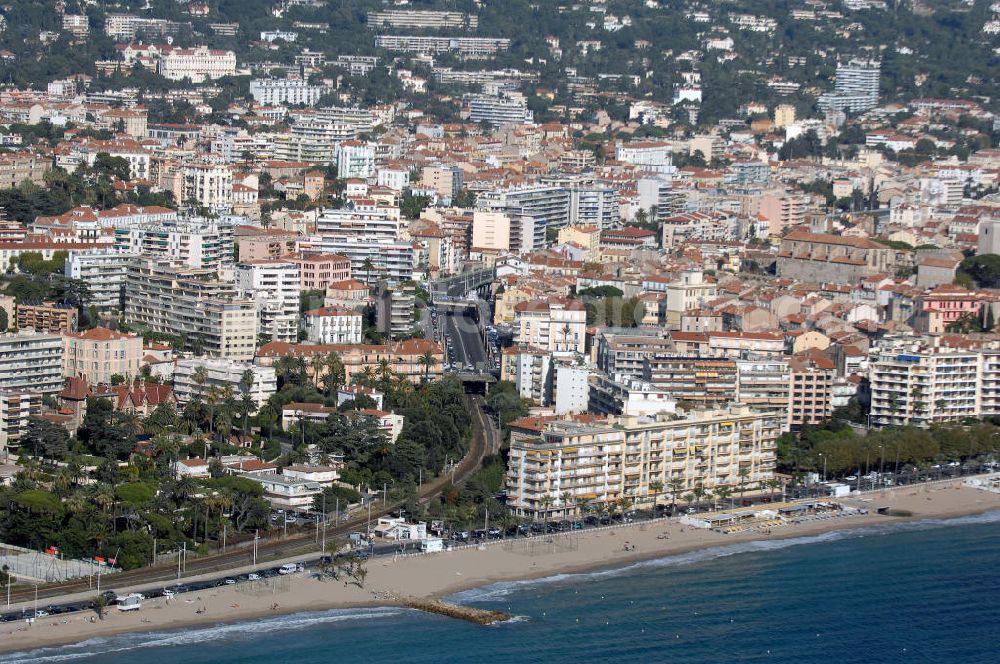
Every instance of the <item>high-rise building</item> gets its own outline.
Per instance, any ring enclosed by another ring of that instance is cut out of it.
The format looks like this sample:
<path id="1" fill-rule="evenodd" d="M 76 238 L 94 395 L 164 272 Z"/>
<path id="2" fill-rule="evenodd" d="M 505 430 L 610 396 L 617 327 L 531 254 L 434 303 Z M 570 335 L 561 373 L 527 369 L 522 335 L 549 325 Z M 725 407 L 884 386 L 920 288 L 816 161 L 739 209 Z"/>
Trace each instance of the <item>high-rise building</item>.
<path id="1" fill-rule="evenodd" d="M 63 352 L 62 337 L 56 334 L 38 333 L 23 330 L 18 332 L 0 335 L 0 389 L 34 392 L 42 394 L 56 394 L 63 388 L 62 358 Z"/>
<path id="2" fill-rule="evenodd" d="M 216 270 L 190 268 L 182 264 L 145 258 L 134 259 L 129 268 L 126 291 L 125 319 L 129 324 L 154 332 L 159 332 L 178 336 L 187 348 L 214 356 L 238 360 L 252 360 L 256 346 L 258 327 L 256 306 L 254 300 L 238 298 L 233 283 L 219 281 Z"/>
<path id="3" fill-rule="evenodd" d="M 546 232 L 549 228 L 557 230 L 570 224 L 572 195 L 569 189 L 561 186 L 543 185 L 531 185 L 529 186 L 483 192 L 477 200 L 477 205 L 485 209 L 508 212 L 513 217 L 512 234 L 514 226 L 520 226 L 518 250 L 525 252 L 546 246 Z M 518 221 L 519 216 L 531 221 L 526 224 Z M 512 239 L 512 251 L 514 243 Z"/>
<path id="4" fill-rule="evenodd" d="M 21 438 L 26 431 L 32 417 L 40 416 L 42 407 L 42 394 L 31 391 L 0 389 L 0 449 L 7 450 L 18 445 Z"/>
<path id="5" fill-rule="evenodd" d="M 342 179 L 358 178 L 367 179 L 373 176 L 375 172 L 375 146 L 358 141 L 350 140 L 337 144 L 335 152 L 338 171 L 338 176 Z"/>
<path id="6" fill-rule="evenodd" d="M 236 289 L 241 298 L 254 300 L 258 313 L 258 334 L 272 340 L 294 343 L 298 338 L 300 295 L 300 277 L 298 264 L 285 260 L 259 260 L 241 263 L 236 266 L 235 279 Z"/>
<path id="7" fill-rule="evenodd" d="M 214 219 L 193 218 L 165 223 L 157 223 L 114 229 L 115 249 L 119 252 L 147 257 L 182 262 L 188 267 L 215 269 L 223 265 L 232 263 L 234 256 L 234 227 L 236 218 L 223 217 Z"/>
<path id="8" fill-rule="evenodd" d="M 849 63 L 838 63 L 834 92 L 821 95 L 818 101 L 819 108 L 824 111 L 848 111 L 852 113 L 864 112 L 878 105 L 881 62 L 876 60 L 868 61 L 851 60 Z"/>
<path id="9" fill-rule="evenodd" d="M 529 110 L 524 102 L 514 99 L 481 95 L 475 95 L 468 100 L 469 116 L 469 121 L 474 123 L 485 122 L 494 126 L 509 124 L 529 124 L 533 122 L 533 112 Z"/>

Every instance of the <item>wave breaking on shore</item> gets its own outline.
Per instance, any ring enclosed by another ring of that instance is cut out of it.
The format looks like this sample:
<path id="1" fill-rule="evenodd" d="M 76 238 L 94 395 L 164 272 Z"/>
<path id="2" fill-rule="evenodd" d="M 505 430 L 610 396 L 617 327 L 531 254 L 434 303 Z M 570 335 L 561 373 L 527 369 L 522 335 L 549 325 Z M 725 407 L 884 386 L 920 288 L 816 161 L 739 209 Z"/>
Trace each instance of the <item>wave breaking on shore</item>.
<path id="1" fill-rule="evenodd" d="M 49 647 L 0 655 L 0 664 L 20 664 L 69 661 L 112 653 L 119 653 L 140 649 L 209 642 L 232 638 L 237 639 L 244 636 L 256 636 L 269 631 L 282 631 L 303 629 L 323 624 L 332 624 L 340 622 L 387 618 L 400 615 L 409 610 L 391 607 L 377 607 L 364 609 L 335 609 L 313 612 L 305 612 L 230 623 L 221 623 L 209 626 L 166 631 L 132 632 L 105 637 L 92 638 L 73 645 Z"/>
<path id="2" fill-rule="evenodd" d="M 757 540 L 704 548 L 632 563 L 622 566 L 583 572 L 562 573 L 533 579 L 504 581 L 455 593 L 447 597 L 447 601 L 458 603 L 495 602 L 500 601 L 514 593 L 536 587 L 575 583 L 586 580 L 616 577 L 645 570 L 686 566 L 746 553 L 755 553 L 778 550 L 799 546 L 866 537 L 927 530 L 937 528 L 1000 523 L 1000 509 L 978 514 L 944 518 L 928 518 L 833 530 L 816 534 L 768 540 Z"/>

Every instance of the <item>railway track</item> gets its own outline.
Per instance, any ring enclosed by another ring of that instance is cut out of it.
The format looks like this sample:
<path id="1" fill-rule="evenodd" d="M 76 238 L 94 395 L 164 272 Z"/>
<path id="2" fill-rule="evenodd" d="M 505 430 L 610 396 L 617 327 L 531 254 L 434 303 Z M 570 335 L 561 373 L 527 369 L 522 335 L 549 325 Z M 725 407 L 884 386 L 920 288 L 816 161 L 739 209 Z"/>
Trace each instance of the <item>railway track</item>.
<path id="1" fill-rule="evenodd" d="M 424 504 L 436 497 L 453 479 L 456 485 L 462 484 L 479 468 L 484 456 L 498 451 L 498 436 L 484 412 L 485 400 L 477 395 L 468 395 L 467 399 L 471 416 L 472 434 L 469 450 L 455 467 L 454 473 L 443 474 L 423 485 L 418 492 L 418 499 Z M 193 559 L 183 566 L 182 578 L 215 572 L 221 572 L 250 565 L 254 562 L 252 547 L 243 545 L 238 548 Z M 271 561 L 319 551 L 316 532 L 312 531 L 293 535 L 276 541 L 258 540 L 256 562 L 261 565 Z M 178 578 L 176 564 L 160 564 L 114 574 L 103 579 L 103 586 L 126 587 L 172 581 Z M 95 590 L 92 577 L 65 582 L 38 584 L 37 597 L 46 599 Z M 366 512 L 326 530 L 326 541 L 336 540 L 365 527 L 369 518 Z M 11 588 L 10 603 L 33 600 L 35 596 L 35 585 Z M 397 501 L 380 505 L 370 513 L 372 520 L 398 510 L 402 503 Z"/>

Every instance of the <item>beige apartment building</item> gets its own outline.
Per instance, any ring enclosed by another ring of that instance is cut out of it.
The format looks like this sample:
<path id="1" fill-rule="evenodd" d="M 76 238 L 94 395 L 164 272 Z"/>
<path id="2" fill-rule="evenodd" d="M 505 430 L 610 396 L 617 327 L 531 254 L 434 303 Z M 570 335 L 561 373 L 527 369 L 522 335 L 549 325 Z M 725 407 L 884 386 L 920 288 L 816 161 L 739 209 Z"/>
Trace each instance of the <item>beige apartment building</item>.
<path id="1" fill-rule="evenodd" d="M 503 252 L 509 251 L 511 243 L 511 219 L 506 213 L 476 210 L 473 214 L 472 227 L 472 239 L 471 250 L 489 250 Z"/>
<path id="2" fill-rule="evenodd" d="M 829 418 L 833 412 L 833 384 L 835 376 L 835 364 L 828 358 L 818 352 L 808 352 L 793 357 L 787 362 L 791 372 L 791 382 L 788 406 L 788 426 L 791 431 L 798 431 L 803 425 L 819 423 Z"/>
<path id="3" fill-rule="evenodd" d="M 565 518 L 578 514 L 584 504 L 606 504 L 626 497 L 632 504 L 651 505 L 654 501 L 669 502 L 671 490 L 679 497 L 700 488 L 710 492 L 724 487 L 738 493 L 741 487 L 750 492 L 774 477 L 776 458 L 776 439 L 783 427 L 781 414 L 760 412 L 743 405 L 733 405 L 721 410 L 693 410 L 680 420 L 665 414 L 655 417 L 612 417 L 580 421 L 529 417 L 511 423 L 511 444 L 507 475 L 508 504 L 516 514 L 533 518 Z M 654 482 L 662 485 L 658 496 Z"/>
<path id="4" fill-rule="evenodd" d="M 31 329 L 41 332 L 60 333 L 74 332 L 77 328 L 78 322 L 78 312 L 75 307 L 55 304 L 54 302 L 47 302 L 37 305 L 17 304 L 17 328 L 22 330 Z"/>
<path id="5" fill-rule="evenodd" d="M 216 270 L 191 268 L 167 261 L 137 259 L 129 265 L 126 294 L 125 319 L 131 324 L 152 331 L 176 335 L 182 338 L 188 348 L 213 356 L 236 360 L 253 360 L 257 339 L 258 315 L 254 300 L 237 298 L 233 283 L 218 281 Z"/>
<path id="6" fill-rule="evenodd" d="M 553 297 L 546 300 L 533 300 L 515 305 L 515 342 L 521 345 L 534 346 L 558 354 L 583 353 L 585 348 L 586 324 L 586 308 L 583 302 L 565 298 Z"/>
<path id="7" fill-rule="evenodd" d="M 68 377 L 85 376 L 89 385 L 111 384 L 113 375 L 122 375 L 126 383 L 140 374 L 143 351 L 142 337 L 135 334 L 126 334 L 101 327 L 78 333 L 67 333 L 63 335 L 63 374 Z"/>

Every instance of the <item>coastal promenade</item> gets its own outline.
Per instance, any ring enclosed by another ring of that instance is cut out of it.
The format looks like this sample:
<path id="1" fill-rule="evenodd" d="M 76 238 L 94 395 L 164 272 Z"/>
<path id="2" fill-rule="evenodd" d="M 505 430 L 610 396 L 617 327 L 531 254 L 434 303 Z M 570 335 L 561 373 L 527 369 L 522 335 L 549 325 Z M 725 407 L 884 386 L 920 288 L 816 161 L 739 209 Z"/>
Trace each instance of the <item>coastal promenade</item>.
<path id="1" fill-rule="evenodd" d="M 874 511 L 841 518 L 794 523 L 770 531 L 729 534 L 685 526 L 675 519 L 621 525 L 599 530 L 538 537 L 514 542 L 418 556 L 380 557 L 368 562 L 368 575 L 363 587 L 356 583 L 318 580 L 302 572 L 285 580 L 248 587 L 216 587 L 168 600 L 161 598 L 143 603 L 141 612 L 124 614 L 113 610 L 103 621 L 93 619 L 92 612 L 47 617 L 30 626 L 24 623 L 0 624 L 0 649 L 10 651 L 71 642 L 122 632 L 178 629 L 196 625 L 244 621 L 268 615 L 348 607 L 402 606 L 396 598 L 441 599 L 462 591 L 499 583 L 568 575 L 663 559 L 681 563 L 749 551 L 760 551 L 820 541 L 836 531 L 844 531 L 847 537 L 873 529 L 891 529 L 899 525 L 913 528 L 926 521 L 928 527 L 959 517 L 1000 510 L 1000 494 L 979 490 L 955 480 L 925 485 L 900 487 L 849 499 L 873 508 L 885 506 L 912 516 L 885 516 Z"/>

